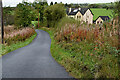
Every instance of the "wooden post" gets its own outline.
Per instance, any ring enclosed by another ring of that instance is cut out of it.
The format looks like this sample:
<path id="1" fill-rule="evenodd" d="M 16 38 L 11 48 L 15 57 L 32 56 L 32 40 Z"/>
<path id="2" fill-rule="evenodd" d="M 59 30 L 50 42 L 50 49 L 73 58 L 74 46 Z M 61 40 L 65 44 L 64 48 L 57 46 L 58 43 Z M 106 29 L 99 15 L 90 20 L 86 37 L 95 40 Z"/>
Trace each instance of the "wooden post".
<path id="1" fill-rule="evenodd" d="M 1 40 L 2 44 L 4 43 L 4 32 L 3 19 L 3 9 L 2 4 L 2 0 L 0 0 L 0 21 L 1 33 L 1 38 L 2 42 Z"/>
<path id="2" fill-rule="evenodd" d="M 38 29 L 39 27 L 39 7 L 38 9 Z"/>
<path id="3" fill-rule="evenodd" d="M 118 49 L 120 49 L 120 10 L 119 12 L 120 8 L 118 11 L 119 11 L 118 16 L 118 26 L 119 24 L 118 29 Z M 120 1 L 117 3 L 120 4 Z"/>

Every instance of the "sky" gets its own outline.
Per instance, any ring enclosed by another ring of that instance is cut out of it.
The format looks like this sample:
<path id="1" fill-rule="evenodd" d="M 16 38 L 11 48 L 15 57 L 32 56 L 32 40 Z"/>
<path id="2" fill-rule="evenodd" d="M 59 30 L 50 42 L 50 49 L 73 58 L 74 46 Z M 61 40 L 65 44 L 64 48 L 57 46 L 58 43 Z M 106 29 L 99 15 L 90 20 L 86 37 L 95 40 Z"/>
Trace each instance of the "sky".
<path id="1" fill-rule="evenodd" d="M 58 2 L 69 3 L 91 3 L 89 4 L 96 3 L 107 3 L 117 1 L 115 0 L 48 0 L 46 1 L 50 4 L 51 1 L 53 2 L 57 2 L 60 3 Z M 14 7 L 18 4 L 22 2 L 22 0 L 2 0 L 3 2 L 3 6 L 9 6 L 13 7 L 14 5 Z M 28 0 L 28 2 L 33 2 L 35 0 Z"/>

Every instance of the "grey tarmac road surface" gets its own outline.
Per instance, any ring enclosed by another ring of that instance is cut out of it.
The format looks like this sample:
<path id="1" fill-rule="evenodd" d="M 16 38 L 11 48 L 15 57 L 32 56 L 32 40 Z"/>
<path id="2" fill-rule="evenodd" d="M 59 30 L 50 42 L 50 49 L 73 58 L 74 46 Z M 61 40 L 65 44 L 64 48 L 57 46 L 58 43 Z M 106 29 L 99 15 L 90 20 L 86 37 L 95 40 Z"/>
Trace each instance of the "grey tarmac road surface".
<path id="1" fill-rule="evenodd" d="M 2 57 L 2 77 L 5 78 L 73 78 L 65 71 L 64 67 L 63 67 L 56 62 L 51 55 L 50 50 L 51 40 L 49 34 L 47 32 L 40 30 L 36 30 L 37 34 L 37 36 L 33 42 L 27 46 L 24 47 L 16 50 L 7 54 Z"/>

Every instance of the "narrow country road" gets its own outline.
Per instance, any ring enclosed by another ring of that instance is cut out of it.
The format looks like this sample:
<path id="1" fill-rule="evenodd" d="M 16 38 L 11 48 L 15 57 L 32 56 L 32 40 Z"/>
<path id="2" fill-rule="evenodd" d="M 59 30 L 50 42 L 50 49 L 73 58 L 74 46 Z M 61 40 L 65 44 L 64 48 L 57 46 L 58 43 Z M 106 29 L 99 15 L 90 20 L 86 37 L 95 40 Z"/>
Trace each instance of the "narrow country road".
<path id="1" fill-rule="evenodd" d="M 27 46 L 24 47 L 9 53 L 8 54 L 3 56 L 2 59 L 2 77 L 5 78 L 71 78 L 71 76 L 69 76 L 69 74 L 65 71 L 64 67 L 60 66 L 52 57 L 50 51 L 51 40 L 48 33 L 44 31 L 40 30 L 36 30 L 37 34 L 38 34 L 34 41 L 33 42 Z"/>

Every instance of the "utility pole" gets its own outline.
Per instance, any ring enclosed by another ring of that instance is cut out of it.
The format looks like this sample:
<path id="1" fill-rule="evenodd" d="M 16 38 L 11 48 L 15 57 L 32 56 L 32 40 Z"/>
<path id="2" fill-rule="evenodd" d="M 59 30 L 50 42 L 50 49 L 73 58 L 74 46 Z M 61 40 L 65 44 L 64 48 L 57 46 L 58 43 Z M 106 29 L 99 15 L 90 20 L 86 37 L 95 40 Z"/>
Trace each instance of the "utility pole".
<path id="1" fill-rule="evenodd" d="M 39 27 L 39 7 L 38 9 L 38 29 Z"/>
<path id="2" fill-rule="evenodd" d="M 3 19 L 3 9 L 2 4 L 2 0 L 0 0 L 0 21 L 1 33 L 1 43 L 4 44 L 4 32 Z"/>

